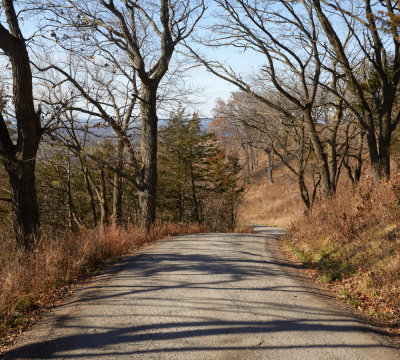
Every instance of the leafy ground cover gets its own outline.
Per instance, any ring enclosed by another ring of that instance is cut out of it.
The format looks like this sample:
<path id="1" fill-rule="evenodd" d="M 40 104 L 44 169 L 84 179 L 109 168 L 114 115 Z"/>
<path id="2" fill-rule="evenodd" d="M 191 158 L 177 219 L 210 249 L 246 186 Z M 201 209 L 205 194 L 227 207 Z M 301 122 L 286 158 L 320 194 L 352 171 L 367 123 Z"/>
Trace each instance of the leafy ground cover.
<path id="1" fill-rule="evenodd" d="M 374 319 L 385 324 L 394 331 L 398 332 L 400 324 L 400 175 L 395 175 L 390 182 L 374 186 L 369 178 L 354 189 L 350 187 L 341 190 L 333 197 L 315 206 L 311 213 L 302 215 L 292 222 L 286 235 L 285 244 L 299 260 L 306 267 L 340 297 Z"/>

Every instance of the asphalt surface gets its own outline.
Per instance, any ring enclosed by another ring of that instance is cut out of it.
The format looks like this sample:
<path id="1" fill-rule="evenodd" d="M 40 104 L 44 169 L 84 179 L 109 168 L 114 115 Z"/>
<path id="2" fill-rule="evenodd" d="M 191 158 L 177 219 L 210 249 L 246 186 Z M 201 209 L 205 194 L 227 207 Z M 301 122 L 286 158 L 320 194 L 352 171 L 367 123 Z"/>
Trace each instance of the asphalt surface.
<path id="1" fill-rule="evenodd" d="M 79 291 L 68 303 L 55 309 L 37 326 L 26 334 L 7 355 L 6 359 L 250 359 L 359 359 L 400 360 L 400 354 L 371 328 L 354 318 L 351 313 L 337 306 L 331 299 L 303 283 L 298 277 L 299 272 L 279 255 L 279 229 L 258 227 L 260 234 L 204 234 L 176 237 L 160 243 L 138 255 L 113 266 L 103 274 L 96 277 Z"/>

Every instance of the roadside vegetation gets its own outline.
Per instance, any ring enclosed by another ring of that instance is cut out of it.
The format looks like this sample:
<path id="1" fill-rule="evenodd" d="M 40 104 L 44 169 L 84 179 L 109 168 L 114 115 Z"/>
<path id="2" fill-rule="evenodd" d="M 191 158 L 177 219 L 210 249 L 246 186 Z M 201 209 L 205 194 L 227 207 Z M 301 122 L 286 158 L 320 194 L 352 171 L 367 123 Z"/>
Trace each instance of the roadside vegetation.
<path id="1" fill-rule="evenodd" d="M 372 316 L 388 322 L 395 326 L 400 324 L 400 178 L 400 174 L 392 175 L 391 181 L 374 186 L 368 177 L 354 190 L 350 187 L 341 189 L 335 196 L 316 205 L 312 212 L 297 218 L 288 229 L 286 237 L 286 244 L 306 267 L 314 269 L 320 281 L 331 283 L 336 294 L 344 299 L 350 304 Z"/>
<path id="2" fill-rule="evenodd" d="M 103 139 L 96 144 L 91 144 L 88 150 L 97 157 L 93 160 L 60 144 L 44 142 L 39 151 L 36 173 L 40 215 L 42 223 L 40 236 L 29 248 L 21 247 L 14 236 L 10 225 L 11 211 L 9 202 L 4 202 L 1 209 L 0 264 L 0 345 L 5 346 L 19 333 L 33 323 L 40 311 L 62 298 L 68 291 L 69 287 L 85 278 L 101 267 L 158 240 L 174 235 L 210 231 L 234 231 L 237 223 L 237 208 L 246 185 L 241 175 L 241 166 L 234 154 L 226 155 L 213 134 L 203 127 L 197 115 L 187 115 L 183 109 L 179 109 L 160 127 L 158 175 L 157 223 L 149 229 L 139 226 L 139 205 L 136 189 L 127 181 L 123 181 L 118 189 L 120 178 L 112 171 L 102 166 L 104 159 L 111 161 L 118 158 L 117 149 L 118 143 Z M 8 183 L 3 183 L 1 196 L 5 198 L 9 195 Z M 248 233 L 247 227 L 239 227 L 236 231 Z"/>
<path id="3" fill-rule="evenodd" d="M 303 273 L 317 281 L 337 298 L 358 310 L 375 322 L 394 332 L 399 333 L 400 316 L 400 174 L 392 174 L 390 181 L 374 185 L 372 180 L 367 174 L 355 188 L 344 180 L 336 194 L 328 199 L 317 199 L 311 211 L 307 211 L 296 193 L 296 182 L 278 165 L 274 170 L 276 180 L 273 185 L 268 183 L 268 175 L 264 167 L 265 158 L 261 158 L 258 170 L 252 180 L 240 205 L 238 216 L 240 222 L 283 227 L 287 230 L 282 246 L 283 252 L 287 255 L 289 260 L 301 264 Z"/>
<path id="4" fill-rule="evenodd" d="M 0 244 L 0 308 L 0 353 L 7 347 L 19 333 L 36 321 L 40 313 L 64 298 L 68 293 L 71 286 L 85 279 L 108 263 L 113 262 L 124 256 L 133 254 L 138 250 L 158 240 L 167 238 L 174 235 L 198 233 L 206 229 L 197 225 L 183 225 L 165 224 L 154 228 L 149 232 L 132 225 L 124 227 L 113 225 L 89 229 L 84 227 L 78 231 L 65 233 L 56 237 L 50 232 L 42 235 L 42 239 L 33 252 L 29 252 L 17 246 L 12 236 L 7 237 L 4 232 Z"/>

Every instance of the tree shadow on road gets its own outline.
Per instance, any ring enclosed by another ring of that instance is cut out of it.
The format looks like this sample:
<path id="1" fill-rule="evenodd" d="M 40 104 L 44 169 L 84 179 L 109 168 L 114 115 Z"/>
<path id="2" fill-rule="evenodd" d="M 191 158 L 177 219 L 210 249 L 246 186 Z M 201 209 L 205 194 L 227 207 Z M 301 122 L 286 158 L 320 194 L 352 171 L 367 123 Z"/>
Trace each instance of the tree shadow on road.
<path id="1" fill-rule="evenodd" d="M 203 235 L 201 244 L 181 238 L 174 238 L 168 242 L 168 247 L 158 247 L 133 258 L 127 258 L 118 265 L 107 270 L 99 279 L 83 290 L 78 298 L 63 307 L 76 307 L 80 315 L 79 308 L 86 306 L 105 306 L 107 310 L 117 306 L 123 309 L 121 313 L 91 313 L 85 320 L 82 314 L 80 321 L 62 312 L 54 315 L 56 326 L 51 338 L 18 347 L 5 355 L 5 359 L 64 359 L 104 358 L 140 355 L 154 358 L 165 353 L 183 353 L 189 359 L 193 353 L 197 354 L 208 351 L 233 351 L 254 348 L 261 350 L 359 348 L 374 348 L 380 345 L 345 342 L 320 343 L 311 341 L 315 333 L 329 334 L 372 333 L 376 332 L 343 312 L 294 302 L 297 296 L 310 296 L 314 291 L 293 280 L 281 286 L 277 278 L 286 276 L 282 268 L 294 266 L 279 260 L 260 256 L 260 235 L 239 235 L 232 251 L 225 251 L 228 242 L 232 248 L 232 238 L 216 240 L 214 235 Z M 277 344 L 263 341 L 254 345 L 227 340 L 253 338 L 267 339 L 276 334 L 284 335 L 295 333 L 308 334 L 305 340 Z M 279 296 L 285 302 L 266 300 L 268 294 Z M 134 325 L 138 317 L 146 319 L 145 324 Z M 207 252 L 207 240 L 214 248 L 213 254 Z M 198 315 L 188 316 L 194 307 Z M 91 322 L 105 325 L 92 327 Z M 127 297 L 133 300 L 127 307 Z M 224 320 L 229 316 L 236 320 Z"/>

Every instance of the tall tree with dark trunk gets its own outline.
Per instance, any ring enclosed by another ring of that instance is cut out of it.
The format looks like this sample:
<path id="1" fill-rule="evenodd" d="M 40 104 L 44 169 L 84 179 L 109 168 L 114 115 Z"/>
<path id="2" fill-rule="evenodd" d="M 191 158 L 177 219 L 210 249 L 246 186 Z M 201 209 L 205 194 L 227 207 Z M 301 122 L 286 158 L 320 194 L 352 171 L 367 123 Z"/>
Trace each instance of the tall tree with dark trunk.
<path id="1" fill-rule="evenodd" d="M 11 63 L 13 82 L 12 102 L 14 109 L 13 114 L 9 115 L 6 111 L 0 111 L 0 153 L 3 163 L 8 174 L 12 191 L 12 209 L 14 226 L 17 242 L 25 248 L 31 248 L 38 235 L 40 226 L 35 184 L 35 172 L 36 156 L 42 132 L 39 112 L 35 111 L 33 96 L 32 74 L 27 46 L 19 25 L 18 17 L 14 7 L 14 0 L 3 0 L 0 9 L 4 12 L 7 23 L 7 27 L 0 23 L 0 48 L 8 58 Z M 10 115 L 14 118 L 17 130 L 15 139 L 11 138 L 6 122 Z"/>
<path id="2" fill-rule="evenodd" d="M 76 1 L 54 1 L 51 10 L 56 14 L 58 30 L 50 33 L 60 44 L 66 39 L 64 48 L 69 47 L 69 52 L 74 53 L 77 47 L 86 51 L 88 56 L 95 58 L 97 53 L 105 53 L 112 61 L 121 56 L 116 54 L 123 54 L 124 59 L 134 70 L 140 82 L 140 93 L 133 95 L 138 97 L 140 105 L 141 133 L 141 153 L 134 162 L 138 165 L 135 170 L 136 184 L 139 194 L 140 213 L 139 220 L 140 225 L 149 231 L 155 220 L 155 209 L 157 178 L 157 120 L 158 90 L 161 82 L 168 71 L 171 60 L 177 45 L 189 36 L 205 11 L 204 0 L 181 0 L 172 2 L 167 0 L 141 1 L 84 0 Z M 114 119 L 105 112 L 103 116 L 104 120 L 112 124 Z M 65 37 L 61 35 L 60 25 L 65 32 Z M 72 30 L 76 35 L 73 39 L 70 35 Z M 126 147 L 130 145 L 125 141 Z"/>

